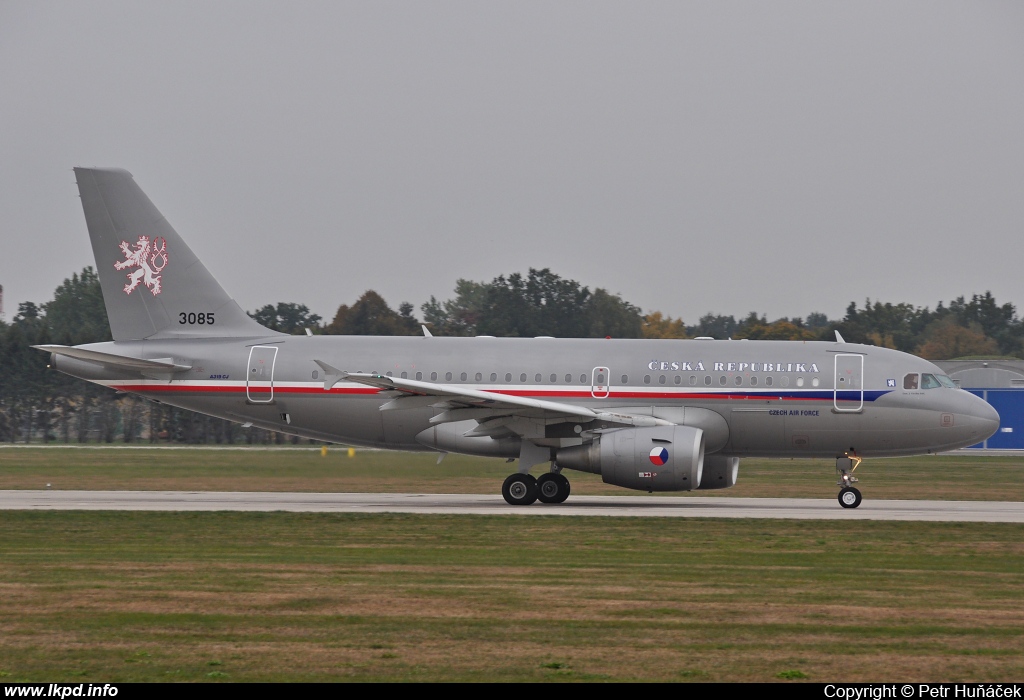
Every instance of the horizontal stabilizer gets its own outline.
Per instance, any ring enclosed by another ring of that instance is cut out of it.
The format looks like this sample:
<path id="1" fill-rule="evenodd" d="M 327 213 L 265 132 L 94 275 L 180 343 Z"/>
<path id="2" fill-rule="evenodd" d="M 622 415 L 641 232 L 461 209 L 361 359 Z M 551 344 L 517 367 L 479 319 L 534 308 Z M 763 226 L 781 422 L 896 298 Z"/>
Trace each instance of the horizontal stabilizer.
<path id="1" fill-rule="evenodd" d="M 183 371 L 191 369 L 192 365 L 187 365 L 175 363 L 172 358 L 144 359 L 124 356 L 80 348 L 61 345 L 34 345 L 33 348 L 59 355 L 112 368 L 135 371 L 142 373 L 160 373 L 165 374 Z"/>

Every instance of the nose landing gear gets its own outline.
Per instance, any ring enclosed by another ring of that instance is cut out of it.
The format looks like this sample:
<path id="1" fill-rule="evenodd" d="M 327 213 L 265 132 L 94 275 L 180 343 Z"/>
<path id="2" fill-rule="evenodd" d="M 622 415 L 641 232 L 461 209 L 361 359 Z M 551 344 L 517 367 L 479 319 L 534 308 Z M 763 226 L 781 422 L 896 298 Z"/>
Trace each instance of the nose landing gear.
<path id="1" fill-rule="evenodd" d="M 862 503 L 862 496 L 859 490 L 851 484 L 860 481 L 852 474 L 862 461 L 852 450 L 847 456 L 836 459 L 836 469 L 838 476 L 837 485 L 841 487 L 838 496 L 839 504 L 844 508 L 856 508 Z"/>

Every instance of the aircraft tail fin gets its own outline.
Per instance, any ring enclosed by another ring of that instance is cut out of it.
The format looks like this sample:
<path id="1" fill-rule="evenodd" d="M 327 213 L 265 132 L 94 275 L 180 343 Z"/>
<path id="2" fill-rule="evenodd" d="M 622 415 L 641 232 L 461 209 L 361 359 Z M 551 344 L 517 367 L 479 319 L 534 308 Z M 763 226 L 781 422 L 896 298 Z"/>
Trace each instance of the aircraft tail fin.
<path id="1" fill-rule="evenodd" d="M 111 329 L 114 340 L 135 340 L 157 337 L 256 337 L 276 334 L 252 320 L 226 292 L 149 199 L 126 170 L 109 168 L 74 168 Z"/>

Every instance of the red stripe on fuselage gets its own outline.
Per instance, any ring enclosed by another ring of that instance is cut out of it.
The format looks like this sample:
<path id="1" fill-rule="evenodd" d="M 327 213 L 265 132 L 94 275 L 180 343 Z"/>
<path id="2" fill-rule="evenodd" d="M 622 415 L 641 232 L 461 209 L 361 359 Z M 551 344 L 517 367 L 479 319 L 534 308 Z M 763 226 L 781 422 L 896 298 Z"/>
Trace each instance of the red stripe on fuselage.
<path id="1" fill-rule="evenodd" d="M 783 396 L 752 393 L 714 393 L 619 391 L 612 391 L 608 396 L 595 400 L 620 399 L 665 399 L 703 401 L 727 400 L 800 401 L 832 401 L 832 396 Z M 115 385 L 118 390 L 140 393 L 202 393 L 245 394 L 248 388 L 243 385 L 194 384 L 188 385 L 162 384 L 144 384 L 140 385 Z M 326 391 L 317 386 L 291 387 L 273 386 L 273 394 L 283 394 L 374 395 L 386 391 L 372 387 L 336 387 Z M 541 391 L 521 389 L 483 390 L 494 394 L 543 399 L 596 399 L 590 391 Z M 249 393 L 270 394 L 270 388 L 255 387 L 248 389 Z M 438 396 L 439 400 L 444 400 L 444 396 Z"/>

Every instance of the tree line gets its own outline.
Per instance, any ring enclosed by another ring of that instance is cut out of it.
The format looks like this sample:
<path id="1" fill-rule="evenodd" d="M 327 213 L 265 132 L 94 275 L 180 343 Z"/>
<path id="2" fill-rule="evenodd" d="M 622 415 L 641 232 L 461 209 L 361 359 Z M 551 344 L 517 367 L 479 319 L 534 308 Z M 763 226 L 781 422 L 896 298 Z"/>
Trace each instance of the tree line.
<path id="1" fill-rule="evenodd" d="M 449 300 L 431 298 L 421 306 L 419 319 L 411 302 L 401 302 L 395 310 L 376 292 L 370 289 L 350 305 L 342 303 L 329 323 L 303 304 L 288 302 L 265 306 L 248 314 L 268 329 L 294 334 L 373 335 L 418 335 L 426 325 L 434 335 L 451 336 L 669 338 L 713 337 L 717 339 L 834 340 L 837 329 L 847 341 L 894 348 L 930 359 L 1024 357 L 1024 326 L 1012 303 L 999 304 L 990 292 L 939 303 L 933 308 L 868 300 L 861 306 L 851 301 L 842 319 L 829 319 L 824 313 L 811 313 L 805 318 L 782 318 L 771 321 L 754 311 L 741 318 L 707 313 L 691 325 L 655 310 L 646 313 L 617 294 L 563 278 L 546 268 L 499 276 L 488 283 L 459 279 Z M 122 394 L 47 369 L 48 356 L 30 346 L 50 343 L 73 345 L 112 340 L 98 278 L 91 266 L 63 281 L 47 303 L 22 302 L 10 324 L 0 321 L 0 441 L 114 442 L 251 443 L 298 442 L 297 438 L 236 424 Z"/>

